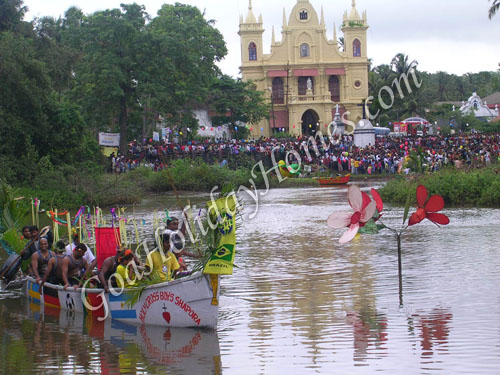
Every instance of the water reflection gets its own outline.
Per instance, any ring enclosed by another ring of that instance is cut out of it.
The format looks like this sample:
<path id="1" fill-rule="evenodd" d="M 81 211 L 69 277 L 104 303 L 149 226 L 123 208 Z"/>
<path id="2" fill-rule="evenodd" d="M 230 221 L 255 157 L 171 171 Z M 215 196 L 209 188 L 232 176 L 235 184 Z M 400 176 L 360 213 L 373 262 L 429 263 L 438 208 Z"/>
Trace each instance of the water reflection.
<path id="1" fill-rule="evenodd" d="M 434 308 L 430 313 L 421 312 L 413 314 L 408 321 L 410 331 L 417 330 L 420 340 L 421 358 L 431 358 L 436 350 L 442 353 L 448 351 L 448 339 L 450 332 L 450 326 L 453 316 L 449 309 L 439 308 Z"/>
<path id="2" fill-rule="evenodd" d="M 38 305 L 21 300 L 12 300 L 0 305 L 0 339 L 2 343 L 1 363 L 0 367 L 3 373 L 99 373 L 106 374 L 129 373 L 140 374 L 162 372 L 167 368 L 169 373 L 222 374 L 219 343 L 216 331 L 203 330 L 130 325 L 109 319 L 101 322 L 92 316 Z"/>
<path id="3" fill-rule="evenodd" d="M 58 311 L 20 310 L 26 303 L 20 300 L 0 300 L 0 372 L 10 373 L 18 368 L 28 373 L 66 372 L 97 373 L 197 373 L 278 374 L 288 373 L 313 374 L 473 374 L 497 374 L 500 367 L 500 253 L 498 249 L 498 229 L 500 225 L 500 209 L 445 209 L 452 222 L 444 229 L 425 222 L 408 230 L 402 238 L 404 301 L 400 307 L 396 238 L 389 232 L 363 236 L 342 247 L 337 241 L 342 231 L 331 230 L 326 225 L 326 219 L 333 211 L 348 209 L 346 188 L 322 189 L 279 189 L 260 197 L 258 210 L 250 199 L 245 205 L 245 213 L 259 212 L 254 219 L 246 221 L 239 232 L 234 275 L 222 278 L 218 332 L 167 330 L 160 328 L 122 326 L 115 322 L 96 323 L 91 317 L 80 318 Z M 135 214 L 148 223 L 153 221 L 152 209 L 175 206 L 175 196 L 160 196 L 134 208 Z M 392 227 L 401 223 L 402 209 L 388 205 L 384 210 L 384 222 Z M 188 197 L 199 206 L 207 198 L 200 195 Z"/>

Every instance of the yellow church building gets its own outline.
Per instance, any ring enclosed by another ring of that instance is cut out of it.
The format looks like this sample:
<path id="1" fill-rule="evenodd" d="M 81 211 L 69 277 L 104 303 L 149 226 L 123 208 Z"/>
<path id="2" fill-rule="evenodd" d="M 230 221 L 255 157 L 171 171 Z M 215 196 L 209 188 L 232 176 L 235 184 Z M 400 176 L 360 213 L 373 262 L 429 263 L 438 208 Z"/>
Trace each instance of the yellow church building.
<path id="1" fill-rule="evenodd" d="M 320 17 L 308 0 L 298 0 L 287 19 L 285 8 L 283 12 L 283 22 L 280 42 L 276 39 L 273 25 L 270 54 L 263 54 L 263 29 L 262 15 L 257 19 L 253 12 L 251 0 L 249 0 L 248 14 L 245 19 L 240 15 L 239 33 L 241 41 L 241 54 L 242 64 L 240 68 L 244 82 L 252 80 L 258 90 L 264 91 L 270 103 L 270 119 L 249 125 L 252 137 L 269 136 L 280 131 L 286 131 L 295 135 L 313 135 L 319 130 L 326 134 L 328 124 L 333 120 L 337 107 L 344 118 L 356 123 L 363 118 L 363 104 L 368 96 L 368 74 L 369 64 L 367 56 L 367 26 L 366 11 L 360 17 L 354 0 L 350 12 L 344 12 L 342 27 L 344 46 L 339 45 L 335 24 L 332 39 L 327 38 L 324 14 L 322 7 Z M 354 131 L 352 126 L 346 125 L 346 132 Z"/>

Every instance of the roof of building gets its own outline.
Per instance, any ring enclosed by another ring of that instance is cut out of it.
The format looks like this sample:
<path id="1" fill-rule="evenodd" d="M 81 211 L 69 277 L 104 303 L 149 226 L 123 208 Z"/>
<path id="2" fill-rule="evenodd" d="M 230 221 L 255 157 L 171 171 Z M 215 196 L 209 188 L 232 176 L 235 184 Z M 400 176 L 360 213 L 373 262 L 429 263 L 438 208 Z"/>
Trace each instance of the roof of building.
<path id="1" fill-rule="evenodd" d="M 435 102 L 435 105 L 439 106 L 445 104 L 453 105 L 458 108 L 460 108 L 461 107 L 463 103 L 460 101 L 444 101 L 442 102 Z"/>
<path id="2" fill-rule="evenodd" d="M 500 92 L 496 92 L 492 94 L 484 98 L 483 97 L 483 101 L 486 101 L 488 105 L 500 104 Z"/>

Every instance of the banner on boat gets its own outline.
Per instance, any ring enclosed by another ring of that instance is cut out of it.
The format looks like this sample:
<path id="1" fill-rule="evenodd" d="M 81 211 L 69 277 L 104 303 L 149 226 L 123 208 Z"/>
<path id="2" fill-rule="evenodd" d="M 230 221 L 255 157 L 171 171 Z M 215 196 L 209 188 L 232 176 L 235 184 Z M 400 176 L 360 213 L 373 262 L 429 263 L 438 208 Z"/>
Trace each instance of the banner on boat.
<path id="1" fill-rule="evenodd" d="M 102 146 L 115 147 L 119 147 L 120 143 L 120 134 L 118 133 L 108 133 L 100 132 L 99 135 L 99 145 Z"/>
<path id="2" fill-rule="evenodd" d="M 233 272 L 233 267 L 235 254 L 236 234 L 236 224 L 235 220 L 236 208 L 236 203 L 234 194 L 227 197 L 221 198 L 214 202 L 208 202 L 209 208 L 209 213 L 210 217 L 214 217 L 217 223 L 217 229 L 221 235 L 217 249 L 212 255 L 204 269 L 204 273 L 209 274 L 217 274 L 231 275 Z"/>

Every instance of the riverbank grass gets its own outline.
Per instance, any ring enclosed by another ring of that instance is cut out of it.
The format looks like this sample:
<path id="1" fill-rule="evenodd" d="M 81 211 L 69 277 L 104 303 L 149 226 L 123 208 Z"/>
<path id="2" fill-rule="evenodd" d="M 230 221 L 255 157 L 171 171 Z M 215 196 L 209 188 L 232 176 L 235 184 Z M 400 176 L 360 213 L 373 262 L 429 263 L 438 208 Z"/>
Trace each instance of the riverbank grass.
<path id="1" fill-rule="evenodd" d="M 442 196 L 447 206 L 469 206 L 492 207 L 500 207 L 500 168 L 497 166 L 471 170 L 456 170 L 451 168 L 429 174 L 417 175 L 406 177 L 400 176 L 387 182 L 387 183 L 380 191 L 382 197 L 385 202 L 401 205 L 405 204 L 409 191 L 411 192 L 411 196 L 415 197 L 416 187 L 420 184 L 426 186 L 430 195 L 437 194 Z"/>

